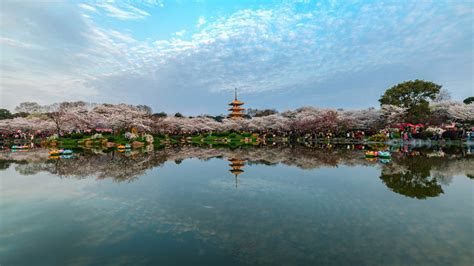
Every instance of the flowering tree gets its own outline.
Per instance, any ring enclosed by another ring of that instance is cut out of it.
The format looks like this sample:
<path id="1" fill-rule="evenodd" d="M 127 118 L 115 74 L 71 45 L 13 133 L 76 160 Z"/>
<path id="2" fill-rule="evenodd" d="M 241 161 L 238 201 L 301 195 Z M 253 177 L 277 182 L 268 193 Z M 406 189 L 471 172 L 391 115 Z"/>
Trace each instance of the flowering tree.
<path id="1" fill-rule="evenodd" d="M 405 116 L 406 108 L 401 107 L 393 105 L 382 105 L 381 110 L 381 120 L 384 121 L 384 124 L 389 126 L 392 125 L 404 122 L 404 120 L 403 122 Z"/>
<path id="2" fill-rule="evenodd" d="M 148 110 L 141 108 L 136 107 L 132 105 L 122 104 L 100 104 L 93 108 L 89 113 L 89 121 L 91 121 L 91 125 L 95 127 L 109 127 L 115 129 L 128 129 L 134 127 L 140 129 L 138 130 L 146 131 L 150 130 L 151 119 Z"/>
<path id="3" fill-rule="evenodd" d="M 469 104 L 465 104 L 460 102 L 452 101 L 444 101 L 435 104 L 432 108 L 432 112 L 431 121 L 435 124 L 441 124 L 451 122 L 470 123 L 471 125 L 474 121 L 474 103 Z"/>
<path id="4" fill-rule="evenodd" d="M 353 129 L 360 129 L 365 130 L 370 129 L 374 129 L 378 128 L 383 125 L 381 118 L 381 111 L 374 108 L 367 109 L 357 110 L 345 111 L 341 111 L 340 114 L 346 121 L 350 121 L 351 127 Z"/>
<path id="5" fill-rule="evenodd" d="M 19 130 L 24 131 L 49 130 L 54 130 L 55 126 L 53 122 L 47 119 L 40 117 L 25 118 L 21 117 L 17 117 L 12 119 L 0 120 L 0 130 L 9 131 L 15 131 Z"/>

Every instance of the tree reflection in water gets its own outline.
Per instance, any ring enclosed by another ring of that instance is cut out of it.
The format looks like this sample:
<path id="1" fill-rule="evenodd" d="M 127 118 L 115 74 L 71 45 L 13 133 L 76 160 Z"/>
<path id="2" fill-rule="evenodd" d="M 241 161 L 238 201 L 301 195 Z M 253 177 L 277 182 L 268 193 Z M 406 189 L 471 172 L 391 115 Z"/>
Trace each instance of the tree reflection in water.
<path id="1" fill-rule="evenodd" d="M 223 148 L 207 148 L 188 146 L 180 146 L 154 151 L 150 149 L 125 153 L 112 152 L 108 153 L 97 151 L 93 153 L 82 152 L 69 159 L 54 159 L 48 158 L 46 150 L 34 150 L 27 153 L 16 154 L 0 153 L 0 168 L 5 169 L 13 165 L 20 174 L 29 175 L 44 171 L 62 177 L 86 178 L 92 176 L 100 179 L 111 178 L 117 182 L 131 182 L 143 175 L 146 170 L 161 166 L 168 161 L 179 163 L 185 159 L 196 158 L 203 160 L 208 160 L 214 158 L 228 158 L 231 173 L 235 176 L 236 187 L 238 183 L 238 176 L 244 172 L 243 168 L 246 161 L 248 165 L 260 164 L 269 165 L 283 164 L 304 169 L 314 169 L 324 167 L 335 167 L 339 165 L 354 166 L 360 165 L 377 167 L 381 169 L 380 180 L 392 191 L 412 198 L 421 199 L 438 196 L 443 193 L 443 185 L 448 185 L 451 181 L 452 176 L 459 174 L 474 176 L 474 162 L 472 154 L 467 154 L 461 149 L 436 150 L 424 149 L 413 149 L 408 152 L 404 148 L 394 152 L 392 161 L 388 164 L 381 164 L 376 161 L 365 161 L 362 151 L 353 149 L 353 146 L 325 146 L 318 149 L 299 146 L 295 147 L 254 147 L 231 150 Z"/>
<path id="2" fill-rule="evenodd" d="M 402 159 L 398 159 L 396 163 L 392 165 L 388 165 L 382 169 L 380 178 L 389 189 L 397 193 L 410 197 L 420 199 L 424 199 L 428 197 L 435 197 L 444 192 L 436 177 L 432 176 L 430 172 L 432 168 L 431 161 L 433 160 L 427 160 L 424 157 L 418 156 L 416 157 L 406 157 Z"/>

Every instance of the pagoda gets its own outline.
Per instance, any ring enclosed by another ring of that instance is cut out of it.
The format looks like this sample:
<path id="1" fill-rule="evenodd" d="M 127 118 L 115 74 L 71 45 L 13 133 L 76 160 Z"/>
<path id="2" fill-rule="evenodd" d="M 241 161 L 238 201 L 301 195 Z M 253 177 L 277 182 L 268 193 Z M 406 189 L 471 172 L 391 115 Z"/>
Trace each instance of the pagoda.
<path id="1" fill-rule="evenodd" d="M 238 175 L 239 175 L 245 171 L 241 169 L 243 168 L 245 164 L 243 163 L 246 161 L 236 158 L 231 158 L 227 160 L 232 164 L 229 164 L 230 167 L 231 165 L 231 170 L 229 170 L 235 177 L 236 189 L 238 185 Z"/>
<path id="2" fill-rule="evenodd" d="M 238 120 L 243 118 L 244 115 L 243 110 L 244 112 L 245 108 L 240 107 L 245 103 L 240 101 L 237 99 L 237 88 L 235 88 L 235 99 L 228 105 L 233 106 L 227 110 L 231 111 L 230 115 L 229 113 L 229 118 L 234 120 Z"/>

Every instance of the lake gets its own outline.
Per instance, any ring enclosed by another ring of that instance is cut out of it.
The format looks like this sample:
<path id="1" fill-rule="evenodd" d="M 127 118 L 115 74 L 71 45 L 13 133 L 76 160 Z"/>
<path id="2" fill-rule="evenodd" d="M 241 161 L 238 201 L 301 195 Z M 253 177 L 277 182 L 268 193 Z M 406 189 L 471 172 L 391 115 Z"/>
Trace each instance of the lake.
<path id="1" fill-rule="evenodd" d="M 175 147 L 128 152 L 77 151 L 72 158 L 48 157 L 47 150 L 37 149 L 26 152 L 2 152 L 0 156 L 1 193 L 0 198 L 0 265 L 291 265 L 472 265 L 474 261 L 474 200 L 474 147 L 461 146 L 447 147 L 392 147 L 392 160 L 366 160 L 361 147 L 324 145 L 318 148 L 296 147 L 254 147 L 231 150 L 223 148 Z"/>

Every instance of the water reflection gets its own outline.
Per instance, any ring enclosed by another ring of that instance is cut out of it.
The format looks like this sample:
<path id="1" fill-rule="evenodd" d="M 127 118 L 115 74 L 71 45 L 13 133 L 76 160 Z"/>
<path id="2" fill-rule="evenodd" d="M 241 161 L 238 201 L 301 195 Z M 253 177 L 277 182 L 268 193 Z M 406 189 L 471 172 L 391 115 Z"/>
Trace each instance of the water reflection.
<path id="1" fill-rule="evenodd" d="M 67 158 L 50 158 L 46 150 L 38 149 L 23 153 L 0 153 L 0 169 L 6 169 L 13 163 L 16 171 L 23 175 L 31 175 L 41 172 L 47 172 L 62 177 L 71 177 L 80 179 L 93 176 L 99 179 L 111 178 L 116 182 L 131 182 L 143 175 L 149 169 L 160 167 L 168 161 L 174 161 L 177 165 L 184 160 L 192 158 L 207 160 L 214 158 L 226 158 L 230 163 L 230 173 L 234 175 L 236 188 L 238 187 L 239 175 L 243 174 L 245 163 L 249 165 L 275 165 L 280 164 L 297 167 L 303 169 L 314 169 L 324 167 L 337 167 L 341 165 L 352 166 L 370 166 L 380 169 L 380 179 L 391 191 L 411 198 L 422 199 L 438 196 L 443 193 L 443 185 L 449 185 L 453 176 L 458 175 L 474 176 L 474 158 L 468 146 L 466 153 L 466 147 L 434 148 L 392 147 L 392 160 L 365 159 L 362 151 L 346 146 L 335 146 L 331 145 L 317 149 L 298 146 L 290 148 L 284 147 L 254 147 L 234 150 L 186 146 L 174 147 L 156 151 L 151 150 L 137 151 L 122 153 L 112 151 L 107 153 L 101 151 L 89 152 L 82 151 Z"/>
<path id="2" fill-rule="evenodd" d="M 234 175 L 235 179 L 235 183 L 236 189 L 238 186 L 238 176 L 244 172 L 244 170 L 243 169 L 245 160 L 243 160 L 236 158 L 232 158 L 228 159 L 228 160 L 231 164 L 228 165 L 232 168 L 229 171 Z"/>
<path id="3" fill-rule="evenodd" d="M 473 157 L 460 147 L 432 149 L 410 147 L 406 152 L 401 148 L 393 147 L 392 162 L 366 161 L 363 151 L 344 146 L 320 148 L 292 147 L 264 147 L 232 150 L 191 147 L 176 147 L 152 151 L 132 151 L 128 153 L 77 151 L 72 158 L 49 159 L 45 150 L 34 150 L 20 154 L 4 153 L 0 162 L 3 189 L 0 194 L 1 226 L 0 243 L 6 243 L 0 250 L 0 264 L 5 265 L 62 265 L 113 265 L 117 264 L 176 265 L 378 265 L 388 262 L 398 265 L 472 265 L 472 180 L 463 177 L 474 174 Z M 54 256 L 45 256 L 55 250 Z M 92 178 L 106 179 L 98 182 Z"/>
<path id="4" fill-rule="evenodd" d="M 419 156 L 415 157 L 399 159 L 396 164 L 388 165 L 384 166 L 382 169 L 380 178 L 388 188 L 397 193 L 410 197 L 420 199 L 424 199 L 428 197 L 435 197 L 444 192 L 440 183 L 440 182 L 444 181 L 445 184 L 449 184 L 448 180 L 450 176 L 444 175 L 438 171 L 439 175 L 435 176 L 431 174 L 433 159 L 427 161 L 425 157 Z"/>

